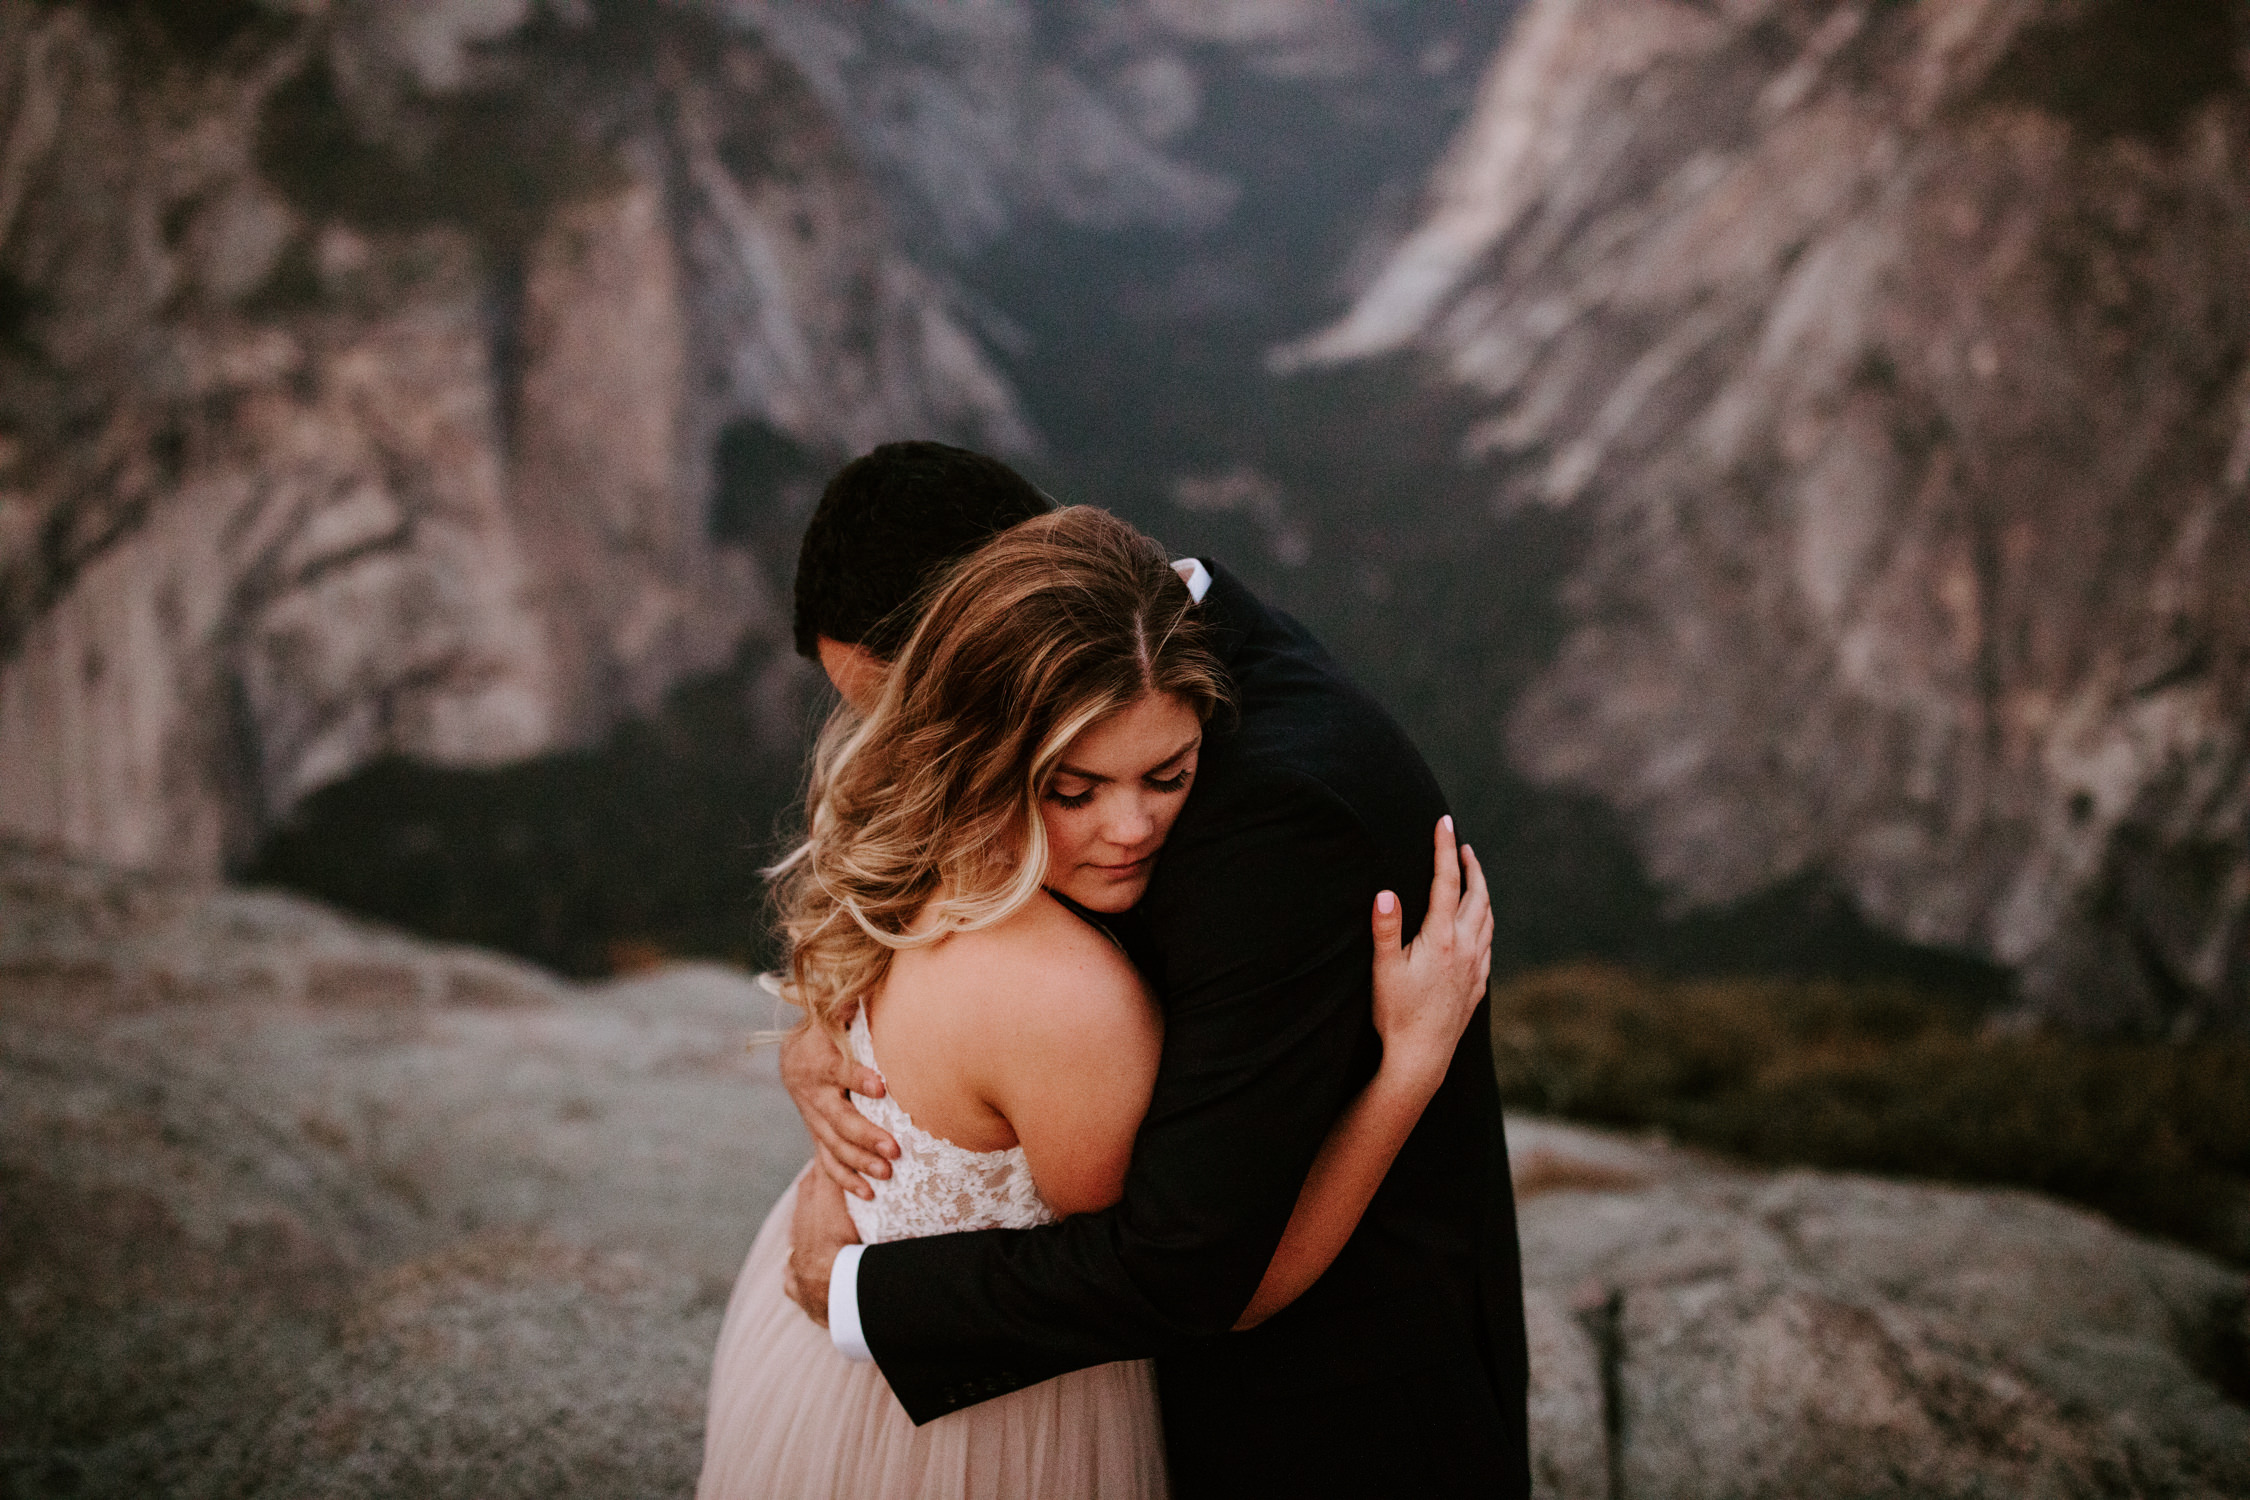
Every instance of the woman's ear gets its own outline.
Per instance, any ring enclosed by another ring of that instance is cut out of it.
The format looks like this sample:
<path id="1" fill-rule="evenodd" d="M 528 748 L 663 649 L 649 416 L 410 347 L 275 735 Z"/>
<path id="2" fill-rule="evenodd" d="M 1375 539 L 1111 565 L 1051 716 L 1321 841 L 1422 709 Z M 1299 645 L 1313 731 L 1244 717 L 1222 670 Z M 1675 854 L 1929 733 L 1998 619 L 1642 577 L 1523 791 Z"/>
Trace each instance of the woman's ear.
<path id="1" fill-rule="evenodd" d="M 880 695 L 888 663 L 864 646 L 842 642 L 826 636 L 819 636 L 817 643 L 820 662 L 831 683 L 848 705 L 861 714 L 870 712 Z"/>

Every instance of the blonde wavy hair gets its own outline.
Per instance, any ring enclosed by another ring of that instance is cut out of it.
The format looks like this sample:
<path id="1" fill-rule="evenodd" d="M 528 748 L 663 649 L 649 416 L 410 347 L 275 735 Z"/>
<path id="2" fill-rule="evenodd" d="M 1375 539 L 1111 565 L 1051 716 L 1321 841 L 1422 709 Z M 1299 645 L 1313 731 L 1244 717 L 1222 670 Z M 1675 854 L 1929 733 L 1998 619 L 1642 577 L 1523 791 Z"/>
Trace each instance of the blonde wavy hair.
<path id="1" fill-rule="evenodd" d="M 1175 695 L 1206 722 L 1227 700 L 1227 683 L 1186 585 L 1150 539 L 1104 511 L 1080 505 L 1022 522 L 961 561 L 928 595 L 921 619 L 864 718 L 840 706 L 818 737 L 807 801 L 806 838 L 769 873 L 789 956 L 778 990 L 812 1024 L 839 1038 L 858 1005 L 880 987 L 895 952 L 1002 923 L 1032 901 L 1046 874 L 1048 849 L 1038 804 L 1066 749 L 1079 735 L 1151 692 Z"/>

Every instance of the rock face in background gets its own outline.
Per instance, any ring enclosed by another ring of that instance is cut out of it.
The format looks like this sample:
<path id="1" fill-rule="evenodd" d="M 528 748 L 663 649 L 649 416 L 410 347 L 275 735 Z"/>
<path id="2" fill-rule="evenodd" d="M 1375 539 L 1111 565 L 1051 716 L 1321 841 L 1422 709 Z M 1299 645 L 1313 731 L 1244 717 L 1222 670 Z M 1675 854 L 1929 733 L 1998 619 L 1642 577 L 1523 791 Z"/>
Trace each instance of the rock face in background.
<path id="1" fill-rule="evenodd" d="M 493 764 L 588 738 L 681 678 L 781 634 L 771 572 L 712 513 L 722 484 L 772 492 L 875 440 L 919 433 L 1020 452 L 1032 435 L 944 281 L 901 251 L 837 126 L 792 66 L 756 38 L 685 9 L 604 7 L 558 19 L 527 4 L 330 5 L 292 16 L 250 4 L 100 6 L 0 3 L 0 828 L 130 864 L 213 872 L 307 792 L 386 752 L 447 764 Z"/>
<path id="2" fill-rule="evenodd" d="M 209 871 L 242 861 L 305 795 L 384 755 L 484 767 L 594 740 L 621 715 L 646 713 L 680 679 L 716 668 L 786 680 L 776 597 L 813 483 L 836 461 L 877 441 L 920 434 L 1021 456 L 1040 444 L 992 350 L 1022 350 L 1025 331 L 977 292 L 965 269 L 1030 234 L 1189 236 L 1218 228 L 1244 198 L 1243 182 L 1180 154 L 1216 118 L 1230 160 L 1258 138 L 1213 98 L 1222 76 L 1311 98 L 1380 75 L 1394 105 L 1441 73 L 1467 82 L 1459 40 L 1418 41 L 1377 3 L 868 5 L 858 0 L 477 0 L 0 4 L 0 824 L 1 828 L 131 864 Z M 1238 268 L 1200 266 L 1179 279 L 1187 305 L 1264 295 Z M 772 742 L 753 753 L 793 752 L 799 725 L 770 680 Z M 1090 280 L 1063 247 L 1036 274 L 1081 296 Z M 1383 169 L 1410 181 L 1424 154 Z"/>
<path id="3" fill-rule="evenodd" d="M 2029 1000 L 2054 1018 L 2162 1032 L 2250 1019 L 2250 440 L 2250 38 L 2225 0 L 1921 6 L 1537 0 L 1520 15 L 1414 229 L 1343 321 L 1278 356 L 1286 369 L 1412 350 L 1483 407 L 1466 448 L 1505 465 L 1500 505 L 1580 511 L 1592 542 L 1564 591 L 1568 642 L 1511 716 L 1512 753 L 1537 778 L 1597 791 L 1631 819 L 1652 873 L 1686 902 L 1720 902 L 1805 870 L 1826 870 L 1892 931 L 2021 965 Z"/>
<path id="4" fill-rule="evenodd" d="M 523 965 L 369 929 L 293 897 L 118 874 L 0 847 L 0 1467 L 10 1492 L 90 1495 L 647 1496 L 685 1494 L 699 1462 L 705 1379 L 726 1295 L 758 1222 L 810 1149 L 765 1056 L 741 1051 L 774 1006 L 753 984 L 713 968 L 676 968 L 600 987 L 568 986 Z M 1963 1192 L 1814 1173 L 1761 1174 L 1587 1129 L 1512 1121 L 1532 1342 L 1535 1493 L 1547 1500 L 1727 1495 L 2213 1497 L 2250 1490 L 2250 1334 L 2242 1273 L 2029 1194 Z"/>
<path id="5" fill-rule="evenodd" d="M 618 724 L 730 775 L 691 816 L 736 852 L 766 836 L 790 786 L 808 680 L 778 639 L 788 554 L 822 471 L 869 442 L 919 433 L 1028 456 L 1039 482 L 1228 562 L 1315 628 L 1405 722 L 1497 861 L 1510 965 L 1587 952 L 1662 963 L 1658 884 L 1682 907 L 1838 890 L 1890 935 L 1995 959 L 2048 1017 L 2162 1033 L 2250 1019 L 2250 594 L 2250 375 L 2250 133 L 2235 7 L 2216 1 L 1928 6 L 1548 0 L 1523 10 L 1477 93 L 1472 82 L 1513 9 L 1346 0 L 414 0 L 0 3 L 0 829 L 142 867 L 254 870 L 412 921 L 411 904 L 366 896 L 434 848 L 478 900 L 558 914 L 547 850 L 580 847 L 580 874 L 630 863 L 571 806 L 531 773 L 492 827 L 381 805 L 366 765 L 550 770 Z M 719 680 L 733 707 L 686 730 L 660 699 Z M 595 783 L 650 783 L 645 755 L 616 753 Z M 358 811 L 325 821 L 307 794 L 331 787 Z M 1465 119 L 1420 211 L 1412 187 Z M 474 932 L 556 962 L 552 941 Z"/>
<path id="6" fill-rule="evenodd" d="M 1027 0 L 964 6 L 872 5 L 843 0 L 730 0 L 723 9 L 768 36 L 801 70 L 850 135 L 911 233 L 943 255 L 967 257 L 1045 218 L 1086 229 L 1207 229 L 1224 218 L 1240 194 L 1237 183 L 1186 164 L 1167 152 L 1200 112 L 1203 86 L 1178 50 L 1194 31 L 1193 14 L 1168 25 L 1164 5 L 1135 0 L 1087 14 L 1084 7 L 1048 6 L 1046 18 Z M 1286 41 L 1322 29 L 1353 34 L 1353 11 L 1340 5 L 1287 3 L 1269 7 L 1268 28 Z M 1072 66 L 1091 53 L 1094 67 Z"/>
<path id="7" fill-rule="evenodd" d="M 584 971 L 625 942 L 742 957 L 758 857 L 793 789 L 813 678 L 779 645 L 779 595 L 819 477 L 874 441 L 929 434 L 1021 456 L 1055 493 L 1111 504 L 1184 546 L 1235 549 L 1171 499 L 1181 474 L 1233 473 L 1236 435 L 1265 431 L 1259 352 L 1336 305 L 1327 287 L 1373 203 L 1400 207 L 1467 100 L 1498 14 L 1400 9 L 1386 0 L 927 5 L 915 0 L 417 0 L 413 2 L 0 4 L 0 829 L 145 868 L 251 871 L 419 926 Z M 1291 564 L 1292 512 L 1236 524 Z"/>

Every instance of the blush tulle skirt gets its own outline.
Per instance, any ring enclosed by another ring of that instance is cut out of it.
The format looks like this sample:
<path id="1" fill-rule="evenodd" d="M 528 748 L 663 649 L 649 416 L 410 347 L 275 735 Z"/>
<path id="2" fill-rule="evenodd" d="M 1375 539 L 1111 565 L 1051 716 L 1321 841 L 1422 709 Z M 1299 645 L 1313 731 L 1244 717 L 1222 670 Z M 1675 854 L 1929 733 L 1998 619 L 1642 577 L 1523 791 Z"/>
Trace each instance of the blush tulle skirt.
<path id="1" fill-rule="evenodd" d="M 716 1349 L 698 1500 L 1065 1500 L 1161 1500 L 1166 1492 L 1164 1457 L 1151 1368 L 1147 1361 L 1116 1363 L 1067 1374 L 915 1427 L 874 1363 L 846 1360 L 782 1291 L 796 1187 L 792 1184 L 762 1225 L 732 1295 Z"/>

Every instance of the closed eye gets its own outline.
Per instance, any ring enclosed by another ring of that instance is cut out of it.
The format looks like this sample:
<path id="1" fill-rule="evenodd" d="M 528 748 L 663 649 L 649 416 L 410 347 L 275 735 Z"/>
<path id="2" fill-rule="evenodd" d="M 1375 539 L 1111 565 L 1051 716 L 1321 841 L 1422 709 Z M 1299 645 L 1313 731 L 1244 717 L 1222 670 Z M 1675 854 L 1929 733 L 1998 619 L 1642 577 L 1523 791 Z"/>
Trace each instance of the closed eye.
<path id="1" fill-rule="evenodd" d="M 1071 809 L 1081 808 L 1089 804 L 1094 794 L 1094 789 L 1090 787 L 1080 793 L 1066 794 L 1053 790 L 1049 791 L 1048 796 L 1060 806 Z"/>
<path id="2" fill-rule="evenodd" d="M 1192 768 L 1184 768 L 1170 778 L 1145 777 L 1145 784 L 1154 790 L 1167 793 L 1181 791 L 1188 785 L 1192 775 Z"/>

